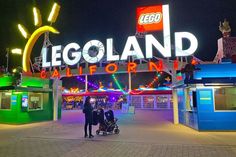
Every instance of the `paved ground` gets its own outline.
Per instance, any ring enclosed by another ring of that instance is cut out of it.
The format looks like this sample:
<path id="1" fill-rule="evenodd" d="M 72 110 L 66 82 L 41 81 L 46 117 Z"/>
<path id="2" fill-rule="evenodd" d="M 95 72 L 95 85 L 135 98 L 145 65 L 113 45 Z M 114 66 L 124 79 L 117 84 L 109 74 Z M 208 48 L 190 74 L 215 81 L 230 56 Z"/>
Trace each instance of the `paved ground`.
<path id="1" fill-rule="evenodd" d="M 63 112 L 63 120 L 56 122 L 47 122 L 16 126 L 8 125 L 0 125 L 0 157 L 52 157 L 98 157 L 102 156 L 139 157 L 218 157 L 236 157 L 236 132 L 198 132 L 196 131 L 181 125 L 174 125 L 171 123 L 172 115 L 171 111 L 137 111 L 135 115 L 118 113 L 116 115 L 119 119 L 119 126 L 122 132 L 118 135 L 97 136 L 93 139 L 83 139 L 83 114 L 77 111 Z M 93 128 L 94 132 L 97 128 Z"/>

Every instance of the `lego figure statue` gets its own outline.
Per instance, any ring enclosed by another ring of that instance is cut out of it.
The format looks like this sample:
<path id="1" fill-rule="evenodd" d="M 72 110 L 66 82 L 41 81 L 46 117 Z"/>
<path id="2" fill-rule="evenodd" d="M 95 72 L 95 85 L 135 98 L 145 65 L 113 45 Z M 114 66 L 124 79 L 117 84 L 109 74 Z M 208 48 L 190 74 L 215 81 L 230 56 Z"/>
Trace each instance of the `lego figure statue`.
<path id="1" fill-rule="evenodd" d="M 229 53 L 227 50 L 228 45 L 232 45 L 230 44 L 228 44 L 230 39 L 229 36 L 230 38 L 231 32 L 231 28 L 228 21 L 225 19 L 224 18 L 224 23 L 220 22 L 219 29 L 221 32 L 223 36 L 223 38 L 218 39 L 217 44 L 218 44 L 218 48 L 217 53 L 215 57 L 213 62 L 217 63 L 221 63 L 222 62 L 222 58 L 231 58 L 232 54 L 233 53 Z"/>
<path id="2" fill-rule="evenodd" d="M 230 37 L 231 29 L 231 28 L 228 21 L 227 21 L 225 18 L 223 23 L 220 22 L 219 29 L 222 33 L 223 37 Z"/>
<path id="3" fill-rule="evenodd" d="M 103 89 L 104 87 L 102 82 L 100 80 L 99 85 L 99 89 Z"/>
<path id="4" fill-rule="evenodd" d="M 109 89 L 113 89 L 113 83 L 111 81 L 108 86 L 109 86 Z"/>

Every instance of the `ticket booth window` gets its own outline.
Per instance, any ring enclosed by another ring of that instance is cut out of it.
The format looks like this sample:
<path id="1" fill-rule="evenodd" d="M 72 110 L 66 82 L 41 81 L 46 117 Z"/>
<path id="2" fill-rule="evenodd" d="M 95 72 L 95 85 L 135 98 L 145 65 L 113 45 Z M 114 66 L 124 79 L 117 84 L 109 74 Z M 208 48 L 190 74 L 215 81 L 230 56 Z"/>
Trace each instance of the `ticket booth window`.
<path id="1" fill-rule="evenodd" d="M 7 92 L 0 92 L 0 109 L 11 109 L 11 93 Z"/>
<path id="2" fill-rule="evenodd" d="M 194 89 L 186 88 L 185 91 L 185 100 L 186 110 L 191 111 L 196 110 L 197 108 L 196 95 L 196 91 Z"/>
<path id="3" fill-rule="evenodd" d="M 215 100 L 215 110 L 236 110 L 236 88 L 232 87 L 221 87 L 223 88 L 218 88 L 214 90 L 215 92 L 214 96 Z"/>
<path id="4" fill-rule="evenodd" d="M 28 96 L 29 97 L 28 104 L 28 109 L 31 110 L 42 110 L 43 108 L 43 93 L 38 93 L 30 92 Z"/>

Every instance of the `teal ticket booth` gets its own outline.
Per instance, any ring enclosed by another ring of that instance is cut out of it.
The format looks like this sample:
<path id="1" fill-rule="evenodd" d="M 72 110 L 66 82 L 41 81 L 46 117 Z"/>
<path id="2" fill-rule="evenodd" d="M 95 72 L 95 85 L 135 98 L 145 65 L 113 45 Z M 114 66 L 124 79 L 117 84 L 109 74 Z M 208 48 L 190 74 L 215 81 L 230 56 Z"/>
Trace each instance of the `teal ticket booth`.
<path id="1" fill-rule="evenodd" d="M 196 65 L 196 71 L 194 71 L 193 78 L 188 80 L 186 79 L 176 83 L 174 88 L 177 92 L 178 102 L 178 109 L 179 123 L 183 124 L 197 130 L 202 131 L 236 131 L 236 64 L 221 64 L 204 64 Z"/>
<path id="2" fill-rule="evenodd" d="M 54 106 L 53 91 L 53 80 L 37 78 L 38 77 L 32 77 L 24 76 L 22 77 L 20 85 L 15 85 L 15 81 L 13 76 L 2 76 L 0 79 L 0 123 L 13 124 L 23 124 L 35 122 L 49 121 L 54 119 L 54 114 L 57 113 L 57 119 L 60 119 L 61 115 L 61 111 L 60 106 L 62 105 L 58 105 L 57 110 L 57 112 L 54 112 L 55 108 Z M 60 103 L 60 96 L 58 99 L 58 104 Z"/>

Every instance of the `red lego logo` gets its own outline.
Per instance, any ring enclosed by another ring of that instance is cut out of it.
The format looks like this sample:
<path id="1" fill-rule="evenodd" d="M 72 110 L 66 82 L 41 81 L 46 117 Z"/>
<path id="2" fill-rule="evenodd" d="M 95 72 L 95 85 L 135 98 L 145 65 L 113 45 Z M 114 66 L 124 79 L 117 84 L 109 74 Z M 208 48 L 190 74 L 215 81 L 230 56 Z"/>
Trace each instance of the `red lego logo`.
<path id="1" fill-rule="evenodd" d="M 147 32 L 158 31 L 163 30 L 163 18 L 162 9 L 162 5 L 157 5 L 159 6 L 155 6 L 141 7 L 137 8 L 137 31 L 140 32 Z"/>

